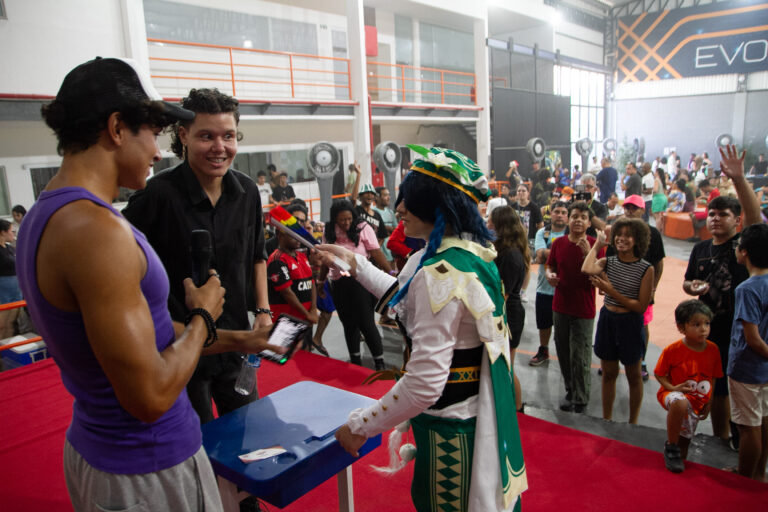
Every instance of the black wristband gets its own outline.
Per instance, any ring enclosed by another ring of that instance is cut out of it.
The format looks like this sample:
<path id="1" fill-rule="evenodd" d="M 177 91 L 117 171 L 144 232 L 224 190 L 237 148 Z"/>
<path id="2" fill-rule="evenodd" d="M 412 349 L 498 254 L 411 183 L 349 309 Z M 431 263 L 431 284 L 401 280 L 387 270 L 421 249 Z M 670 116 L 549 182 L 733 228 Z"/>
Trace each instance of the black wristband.
<path id="1" fill-rule="evenodd" d="M 255 308 L 253 312 L 257 315 L 262 314 L 268 314 L 272 319 L 273 315 L 273 314 L 271 310 L 267 308 Z"/>
<path id="2" fill-rule="evenodd" d="M 185 319 L 184 324 L 187 325 L 191 322 L 193 316 L 198 315 L 202 317 L 205 323 L 208 333 L 208 335 L 202 347 L 208 347 L 217 341 L 218 338 L 215 323 L 210 313 L 203 308 L 195 308 L 190 311 Z"/>

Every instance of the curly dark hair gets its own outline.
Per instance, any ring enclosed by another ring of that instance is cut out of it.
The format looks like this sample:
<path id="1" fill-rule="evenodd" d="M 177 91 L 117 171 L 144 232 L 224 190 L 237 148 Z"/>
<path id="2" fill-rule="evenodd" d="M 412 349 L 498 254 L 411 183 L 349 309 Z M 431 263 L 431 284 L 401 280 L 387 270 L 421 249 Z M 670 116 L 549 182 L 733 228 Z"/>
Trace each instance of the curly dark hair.
<path id="1" fill-rule="evenodd" d="M 332 244 L 336 242 L 336 220 L 339 214 L 345 211 L 351 212 L 352 216 L 352 223 L 346 234 L 349 239 L 357 246 L 360 242 L 360 232 L 363 226 L 351 201 L 344 199 L 333 201 L 330 211 L 330 219 L 325 225 L 324 235 L 326 242 Z"/>
<path id="2" fill-rule="evenodd" d="M 233 97 L 222 93 L 217 89 L 203 88 L 205 89 L 191 89 L 187 97 L 181 100 L 180 105 L 184 108 L 192 111 L 196 113 L 211 114 L 232 113 L 234 117 L 236 125 L 239 125 L 239 101 Z M 194 123 L 194 119 L 190 121 L 180 121 L 176 123 L 171 134 L 171 150 L 179 159 L 184 159 L 184 148 L 179 136 L 179 127 L 184 126 L 186 130 Z M 238 131 L 236 140 L 241 141 L 243 137 L 242 133 Z"/>
<path id="3" fill-rule="evenodd" d="M 650 241 L 650 229 L 642 220 L 633 218 L 621 217 L 616 220 L 611 228 L 610 235 L 610 245 L 615 246 L 615 237 L 625 229 L 629 231 L 629 235 L 634 239 L 634 243 L 633 252 L 637 258 L 646 255 Z"/>

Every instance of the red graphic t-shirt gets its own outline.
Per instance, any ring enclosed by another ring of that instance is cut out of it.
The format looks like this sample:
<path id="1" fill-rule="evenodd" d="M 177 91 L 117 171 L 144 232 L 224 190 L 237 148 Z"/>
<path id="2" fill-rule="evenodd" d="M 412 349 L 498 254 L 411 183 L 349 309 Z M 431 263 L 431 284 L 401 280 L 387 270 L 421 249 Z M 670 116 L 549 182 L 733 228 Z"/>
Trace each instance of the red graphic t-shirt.
<path id="1" fill-rule="evenodd" d="M 718 346 L 708 340 L 705 350 L 701 352 L 696 351 L 685 345 L 681 339 L 665 348 L 659 358 L 654 373 L 661 376 L 667 376 L 671 384 L 677 385 L 687 381 L 695 386 L 693 391 L 686 393 L 686 397 L 696 414 L 700 414 L 703 407 L 709 402 L 714 384 L 715 378 L 724 378 Z M 664 406 L 664 400 L 669 392 L 662 385 L 657 394 L 658 401 Z"/>

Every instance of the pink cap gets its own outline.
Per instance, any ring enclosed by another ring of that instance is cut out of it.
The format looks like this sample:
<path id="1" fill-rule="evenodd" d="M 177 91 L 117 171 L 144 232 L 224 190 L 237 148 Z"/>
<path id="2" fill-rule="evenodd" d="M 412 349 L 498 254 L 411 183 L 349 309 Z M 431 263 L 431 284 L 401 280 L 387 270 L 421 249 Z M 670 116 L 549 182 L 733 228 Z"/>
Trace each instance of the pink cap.
<path id="1" fill-rule="evenodd" d="M 635 194 L 629 196 L 624 199 L 623 205 L 631 204 L 639 208 L 645 208 L 645 203 L 640 195 Z"/>

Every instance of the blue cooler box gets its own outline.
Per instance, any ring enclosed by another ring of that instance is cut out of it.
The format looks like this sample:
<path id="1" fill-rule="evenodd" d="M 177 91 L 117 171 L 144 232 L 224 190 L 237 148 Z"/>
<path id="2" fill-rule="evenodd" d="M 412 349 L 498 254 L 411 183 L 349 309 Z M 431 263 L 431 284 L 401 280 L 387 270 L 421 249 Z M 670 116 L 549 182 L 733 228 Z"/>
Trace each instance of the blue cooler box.
<path id="1" fill-rule="evenodd" d="M 373 399 L 347 391 L 313 382 L 301 381 L 264 397 L 202 426 L 203 443 L 215 472 L 249 493 L 280 508 L 284 507 L 358 460 L 345 452 L 334 436 L 335 431 L 346 422 L 349 412 L 355 408 L 366 407 L 374 403 Z M 237 456 L 271 446 L 281 445 L 287 452 L 276 456 L 245 464 Z M 361 457 L 381 445 L 381 434 L 369 439 L 359 451 Z"/>
<path id="2" fill-rule="evenodd" d="M 44 340 L 18 346 L 6 350 L 0 351 L 1 356 L 6 369 L 11 369 L 30 364 L 48 358 L 48 352 Z M 25 333 L 27 334 L 14 336 L 0 340 L 0 345 L 5 345 L 27 340 L 39 336 L 34 333 Z"/>

